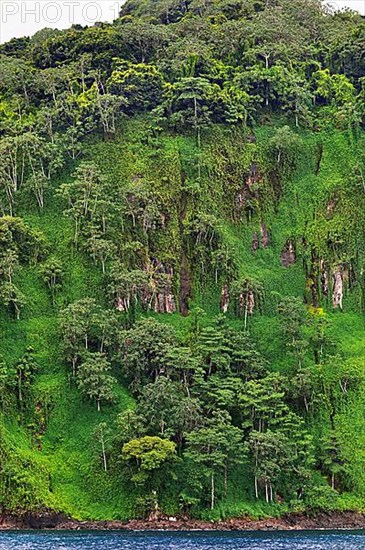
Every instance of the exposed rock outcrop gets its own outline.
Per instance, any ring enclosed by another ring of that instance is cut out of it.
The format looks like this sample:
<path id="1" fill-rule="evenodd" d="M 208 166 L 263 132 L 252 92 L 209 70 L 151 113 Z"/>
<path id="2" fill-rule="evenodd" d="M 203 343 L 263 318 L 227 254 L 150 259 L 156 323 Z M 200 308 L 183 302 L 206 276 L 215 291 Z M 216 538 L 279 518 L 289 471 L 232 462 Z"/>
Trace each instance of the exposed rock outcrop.
<path id="1" fill-rule="evenodd" d="M 255 295 L 253 290 L 249 289 L 250 290 L 244 291 L 242 292 L 239 297 L 239 309 L 241 314 L 246 314 L 253 315 L 255 307 Z"/>
<path id="2" fill-rule="evenodd" d="M 172 275 L 160 274 L 156 279 L 156 295 L 154 309 L 155 313 L 172 313 L 176 312 L 176 304 L 174 295 L 172 291 Z"/>
<path id="3" fill-rule="evenodd" d="M 288 239 L 282 251 L 281 256 L 281 262 L 282 266 L 287 267 L 288 267 L 296 263 L 296 253 L 295 246 L 292 240 Z"/>
<path id="4" fill-rule="evenodd" d="M 252 247 L 251 247 L 253 252 L 256 252 L 259 248 L 259 237 L 257 232 L 254 232 L 252 236 Z"/>
<path id="5" fill-rule="evenodd" d="M 236 209 L 238 213 L 238 217 L 241 221 L 245 212 L 249 220 L 254 210 L 253 203 L 259 201 L 259 195 L 257 190 L 254 186 L 261 180 L 261 176 L 257 164 L 252 163 L 249 173 L 241 189 L 236 197 Z"/>
<path id="6" fill-rule="evenodd" d="M 220 304 L 221 310 L 223 313 L 227 313 L 229 306 L 230 300 L 229 289 L 227 284 L 223 286 L 221 293 L 221 300 Z"/>
<path id="7" fill-rule="evenodd" d="M 136 304 L 139 302 L 145 310 L 152 310 L 158 313 L 174 313 L 176 310 L 176 303 L 173 288 L 173 278 L 174 274 L 172 268 L 166 268 L 158 259 L 154 258 L 146 266 L 143 270 L 131 272 L 134 277 L 134 281 L 126 280 L 122 286 L 118 290 L 115 297 L 115 306 L 118 311 L 123 312 L 128 312 L 133 302 Z"/>
<path id="8" fill-rule="evenodd" d="M 249 175 L 246 182 L 247 187 L 251 190 L 252 186 L 258 182 L 260 178 L 257 164 L 253 163 L 251 166 Z"/>
<path id="9" fill-rule="evenodd" d="M 261 236 L 261 244 L 262 248 L 266 248 L 267 247 L 270 245 L 270 235 L 268 231 L 264 222 L 261 222 L 260 228 Z"/>

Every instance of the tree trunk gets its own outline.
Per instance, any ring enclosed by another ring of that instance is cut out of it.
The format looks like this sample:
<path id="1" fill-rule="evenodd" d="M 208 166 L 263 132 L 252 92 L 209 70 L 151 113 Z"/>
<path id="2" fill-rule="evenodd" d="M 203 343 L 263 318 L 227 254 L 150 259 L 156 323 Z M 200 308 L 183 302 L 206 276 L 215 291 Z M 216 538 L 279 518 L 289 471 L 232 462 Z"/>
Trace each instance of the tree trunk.
<path id="1" fill-rule="evenodd" d="M 21 374 L 19 374 L 18 377 L 18 396 L 20 403 L 22 400 L 22 385 Z"/>
<path id="2" fill-rule="evenodd" d="M 224 493 L 225 499 L 227 496 L 228 478 L 228 469 L 227 464 L 225 464 L 224 469 Z"/>
<path id="3" fill-rule="evenodd" d="M 13 302 L 14 307 L 15 309 L 16 315 L 16 319 L 19 320 L 20 318 L 20 310 L 17 304 L 15 303 L 17 302 Z"/>
<path id="4" fill-rule="evenodd" d="M 309 407 L 306 395 L 304 395 L 304 403 L 306 412 L 308 415 L 309 409 Z"/>
<path id="5" fill-rule="evenodd" d="M 197 106 L 197 100 L 195 96 L 194 98 L 194 119 L 196 138 L 198 147 L 200 147 L 198 131 L 198 125 Z"/>
<path id="6" fill-rule="evenodd" d="M 103 457 L 104 471 L 107 472 L 107 464 L 105 448 L 103 433 L 101 431 L 101 437 L 102 453 Z"/>
<path id="7" fill-rule="evenodd" d="M 76 373 L 76 365 L 77 359 L 74 355 L 72 358 L 72 366 L 73 376 L 75 379 Z"/>
<path id="8" fill-rule="evenodd" d="M 211 507 L 212 511 L 214 509 L 215 501 L 215 485 L 214 472 L 212 472 L 211 479 Z"/>

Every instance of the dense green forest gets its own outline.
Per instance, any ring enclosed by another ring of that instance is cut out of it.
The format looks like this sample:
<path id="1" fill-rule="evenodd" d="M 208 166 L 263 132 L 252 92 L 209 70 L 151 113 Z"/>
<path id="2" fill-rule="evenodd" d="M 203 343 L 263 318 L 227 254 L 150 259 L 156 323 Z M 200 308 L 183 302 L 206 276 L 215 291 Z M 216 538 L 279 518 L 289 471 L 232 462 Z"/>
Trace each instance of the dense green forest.
<path id="1" fill-rule="evenodd" d="M 292 511 L 365 510 L 365 21 L 352 11 L 332 12 L 318 0 L 128 0 L 115 23 L 60 31 L 44 29 L 31 38 L 13 39 L 0 49 L 0 513 L 59 511 L 80 519 L 123 519 L 167 514 L 214 519 L 229 517 L 274 515 Z"/>

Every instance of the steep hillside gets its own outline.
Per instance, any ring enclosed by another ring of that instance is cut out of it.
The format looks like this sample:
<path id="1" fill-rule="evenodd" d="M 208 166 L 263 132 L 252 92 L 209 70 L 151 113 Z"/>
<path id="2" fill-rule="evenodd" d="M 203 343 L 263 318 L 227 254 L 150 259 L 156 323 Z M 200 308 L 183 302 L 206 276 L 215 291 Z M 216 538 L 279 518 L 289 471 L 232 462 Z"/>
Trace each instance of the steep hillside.
<path id="1" fill-rule="evenodd" d="M 352 36 L 355 51 L 365 24 L 354 14 L 330 15 L 314 1 L 290 2 L 256 2 L 195 4 L 127 3 L 115 24 L 63 32 L 43 31 L 31 40 L 13 41 L 2 47 L 0 95 L 0 210 L 0 505 L 5 514 L 55 509 L 78 519 L 114 519 L 182 513 L 204 518 L 271 515 L 309 509 L 364 510 L 365 394 L 365 206 L 362 65 L 351 66 L 348 58 L 338 62 L 339 42 L 345 52 L 345 36 Z M 294 45 L 290 34 L 275 35 L 275 24 L 293 32 L 299 12 L 304 24 Z M 248 32 L 247 43 L 227 44 L 227 31 L 239 33 Z M 273 32 L 263 40 L 259 27 Z M 214 53 L 214 41 L 221 46 L 221 54 Z M 204 38 L 211 27 L 212 35 L 204 46 Z M 196 35 L 188 30 L 194 22 Z"/>

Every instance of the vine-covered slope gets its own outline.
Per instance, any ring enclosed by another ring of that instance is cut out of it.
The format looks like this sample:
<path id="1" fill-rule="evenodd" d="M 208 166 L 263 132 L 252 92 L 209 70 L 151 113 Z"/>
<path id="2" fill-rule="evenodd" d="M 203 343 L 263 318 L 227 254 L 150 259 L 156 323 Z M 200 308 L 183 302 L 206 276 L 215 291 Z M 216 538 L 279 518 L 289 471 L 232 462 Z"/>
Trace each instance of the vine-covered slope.
<path id="1" fill-rule="evenodd" d="M 310 509 L 364 510 L 365 384 L 364 291 L 365 211 L 362 61 L 356 57 L 365 25 L 355 13 L 329 14 L 315 1 L 246 2 L 127 3 L 115 24 L 58 32 L 44 30 L 31 39 L 15 40 L 3 46 L 0 61 L 0 331 L 0 505 L 4 513 L 60 511 L 79 519 L 108 519 L 180 514 L 209 518 L 271 514 Z"/>

